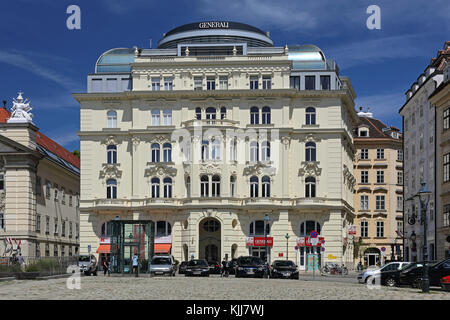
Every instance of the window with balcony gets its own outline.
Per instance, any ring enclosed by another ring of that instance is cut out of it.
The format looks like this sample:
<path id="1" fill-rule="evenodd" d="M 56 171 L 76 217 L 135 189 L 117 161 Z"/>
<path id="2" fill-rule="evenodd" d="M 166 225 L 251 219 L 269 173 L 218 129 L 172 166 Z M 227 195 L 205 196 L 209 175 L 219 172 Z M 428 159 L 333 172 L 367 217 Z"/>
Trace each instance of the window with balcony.
<path id="1" fill-rule="evenodd" d="M 151 146 L 151 148 L 152 162 L 155 163 L 160 162 L 160 145 L 157 143 L 153 143 Z"/>
<path id="2" fill-rule="evenodd" d="M 307 142 L 305 146 L 305 161 L 309 162 L 314 161 L 316 161 L 316 144 L 313 142 Z"/>
<path id="3" fill-rule="evenodd" d="M 315 90 L 315 76 L 305 76 L 305 90 Z"/>
<path id="4" fill-rule="evenodd" d="M 167 177 L 163 179 L 164 189 L 164 198 L 172 198 L 172 179 L 168 177 Z"/>
<path id="5" fill-rule="evenodd" d="M 267 90 L 271 89 L 271 84 L 272 80 L 271 76 L 263 76 L 262 79 L 262 86 L 263 90 Z"/>
<path id="6" fill-rule="evenodd" d="M 116 199 L 117 197 L 117 181 L 114 179 L 108 179 L 107 182 L 107 199 Z"/>
<path id="7" fill-rule="evenodd" d="M 316 111 L 314 107 L 309 107 L 307 108 L 306 109 L 306 125 L 315 125 L 316 123 Z"/>
<path id="8" fill-rule="evenodd" d="M 216 109 L 212 107 L 208 107 L 206 110 L 206 119 L 209 120 L 215 120 L 216 118 Z M 214 124 L 216 122 L 212 121 L 208 121 L 208 123 L 210 123 Z"/>
<path id="9" fill-rule="evenodd" d="M 160 91 L 160 78 L 153 78 L 151 79 L 152 91 Z"/>
<path id="10" fill-rule="evenodd" d="M 250 90 L 257 90 L 258 88 L 258 77 L 256 76 L 251 76 L 250 79 Z"/>
<path id="11" fill-rule="evenodd" d="M 160 196 L 160 179 L 156 177 L 155 177 L 151 179 L 151 197 L 154 198 L 159 198 Z"/>
<path id="12" fill-rule="evenodd" d="M 253 124 L 259 124 L 259 109 L 256 107 L 251 107 L 250 112 L 250 123 Z"/>
<path id="13" fill-rule="evenodd" d="M 169 143 L 164 143 L 163 146 L 163 161 L 166 162 L 172 162 L 172 145 Z"/>
<path id="14" fill-rule="evenodd" d="M 262 197 L 270 197 L 270 177 L 266 176 L 263 176 L 262 179 Z"/>
<path id="15" fill-rule="evenodd" d="M 107 128 L 117 128 L 117 113 L 118 112 L 111 110 L 107 112 Z"/>
<path id="16" fill-rule="evenodd" d="M 254 176 L 253 175 L 250 179 L 250 197 L 253 198 L 258 197 L 258 183 L 259 185 L 258 177 Z"/>
<path id="17" fill-rule="evenodd" d="M 107 148 L 107 163 L 110 164 L 116 164 L 117 162 L 117 146 L 115 145 L 108 145 Z"/>
<path id="18" fill-rule="evenodd" d="M 305 180 L 306 184 L 305 185 L 305 197 L 307 198 L 311 198 L 316 197 L 316 179 L 313 177 L 307 177 Z"/>
<path id="19" fill-rule="evenodd" d="M 215 174 L 212 178 L 212 197 L 220 197 L 220 176 L 216 175 Z"/>

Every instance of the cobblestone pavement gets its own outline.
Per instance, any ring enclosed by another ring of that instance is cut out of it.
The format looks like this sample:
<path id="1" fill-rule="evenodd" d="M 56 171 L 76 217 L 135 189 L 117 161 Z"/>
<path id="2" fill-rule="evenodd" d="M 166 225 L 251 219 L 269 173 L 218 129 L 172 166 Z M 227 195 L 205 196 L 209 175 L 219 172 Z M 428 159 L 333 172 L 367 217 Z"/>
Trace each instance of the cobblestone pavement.
<path id="1" fill-rule="evenodd" d="M 327 300 L 331 299 L 360 300 L 391 300 L 395 299 L 408 300 L 412 299 L 429 300 L 450 300 L 450 293 L 437 289 L 432 290 L 430 294 L 422 294 L 418 289 L 406 288 L 393 288 L 369 289 L 364 285 L 360 284 L 354 279 L 327 280 L 323 279 L 315 280 L 311 277 L 299 280 L 269 279 L 237 279 L 232 276 L 225 278 L 214 276 L 207 278 L 194 278 L 181 276 L 173 277 L 158 277 L 154 278 L 142 277 L 106 277 L 100 276 L 81 277 L 81 289 L 68 289 L 66 285 L 67 278 L 44 280 L 19 280 L 0 282 L 0 300 L 27 299 L 61 299 L 68 300 L 75 299 L 79 300 L 88 299 L 145 299 L 156 300 L 160 299 L 203 300 L 229 300 L 276 299 L 289 300 L 318 299 Z"/>

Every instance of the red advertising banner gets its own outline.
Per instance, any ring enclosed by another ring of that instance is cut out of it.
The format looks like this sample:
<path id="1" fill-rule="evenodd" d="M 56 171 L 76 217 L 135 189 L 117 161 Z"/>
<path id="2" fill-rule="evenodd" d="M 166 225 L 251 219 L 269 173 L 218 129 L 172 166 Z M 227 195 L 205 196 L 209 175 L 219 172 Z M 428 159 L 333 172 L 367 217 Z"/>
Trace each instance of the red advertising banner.
<path id="1" fill-rule="evenodd" d="M 311 243 L 309 237 L 298 237 L 297 241 L 297 245 L 300 247 L 308 247 L 313 246 Z M 316 245 L 314 245 L 314 246 L 321 247 L 323 242 L 324 242 L 324 237 L 318 237 L 318 240 Z"/>
<path id="2" fill-rule="evenodd" d="M 246 245 L 248 246 L 257 247 L 264 247 L 265 245 L 265 237 L 247 237 L 246 241 Z M 272 247 L 273 247 L 273 237 L 267 237 L 267 246 Z"/>

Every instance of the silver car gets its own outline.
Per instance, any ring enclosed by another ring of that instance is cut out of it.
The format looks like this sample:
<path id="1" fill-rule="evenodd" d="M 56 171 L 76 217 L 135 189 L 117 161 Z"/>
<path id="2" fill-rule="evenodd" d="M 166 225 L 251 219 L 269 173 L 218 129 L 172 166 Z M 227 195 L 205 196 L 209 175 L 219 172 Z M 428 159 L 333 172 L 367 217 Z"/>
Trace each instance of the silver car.
<path id="1" fill-rule="evenodd" d="M 94 255 L 88 256 L 90 255 L 80 255 L 78 258 L 78 265 L 80 269 L 80 272 L 83 273 L 88 276 L 92 274 L 92 275 L 96 276 L 98 271 L 97 260 L 95 256 Z"/>
<path id="2" fill-rule="evenodd" d="M 358 282 L 361 283 L 366 283 L 369 277 L 372 276 L 377 277 L 375 276 L 379 275 L 382 271 L 387 270 L 393 267 L 397 269 L 397 270 L 401 269 L 404 265 L 410 264 L 410 262 L 402 262 L 398 261 L 400 262 L 392 262 L 385 265 L 383 267 L 371 269 L 361 273 L 358 276 Z"/>
<path id="3" fill-rule="evenodd" d="M 175 267 L 175 263 L 173 257 L 170 255 L 155 255 L 150 262 L 149 268 L 149 272 L 151 276 L 158 275 L 164 275 L 175 276 L 176 271 Z"/>

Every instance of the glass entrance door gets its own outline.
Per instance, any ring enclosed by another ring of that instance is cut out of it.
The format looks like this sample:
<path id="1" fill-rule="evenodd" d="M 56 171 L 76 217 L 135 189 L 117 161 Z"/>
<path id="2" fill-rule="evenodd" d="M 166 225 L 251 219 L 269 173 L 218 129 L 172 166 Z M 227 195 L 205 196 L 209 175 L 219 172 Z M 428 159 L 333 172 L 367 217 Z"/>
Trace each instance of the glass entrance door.
<path id="1" fill-rule="evenodd" d="M 126 273 L 131 273 L 133 272 L 132 263 L 132 258 L 134 254 L 137 254 L 139 258 L 139 256 L 138 251 L 139 253 L 138 245 L 133 245 L 128 244 L 124 245 L 123 272 Z"/>
<path id="2" fill-rule="evenodd" d="M 251 255 L 257 257 L 259 257 L 263 262 L 267 262 L 266 257 L 265 247 L 251 247 Z M 269 260 L 270 262 L 270 247 L 267 248 L 268 252 Z"/>

